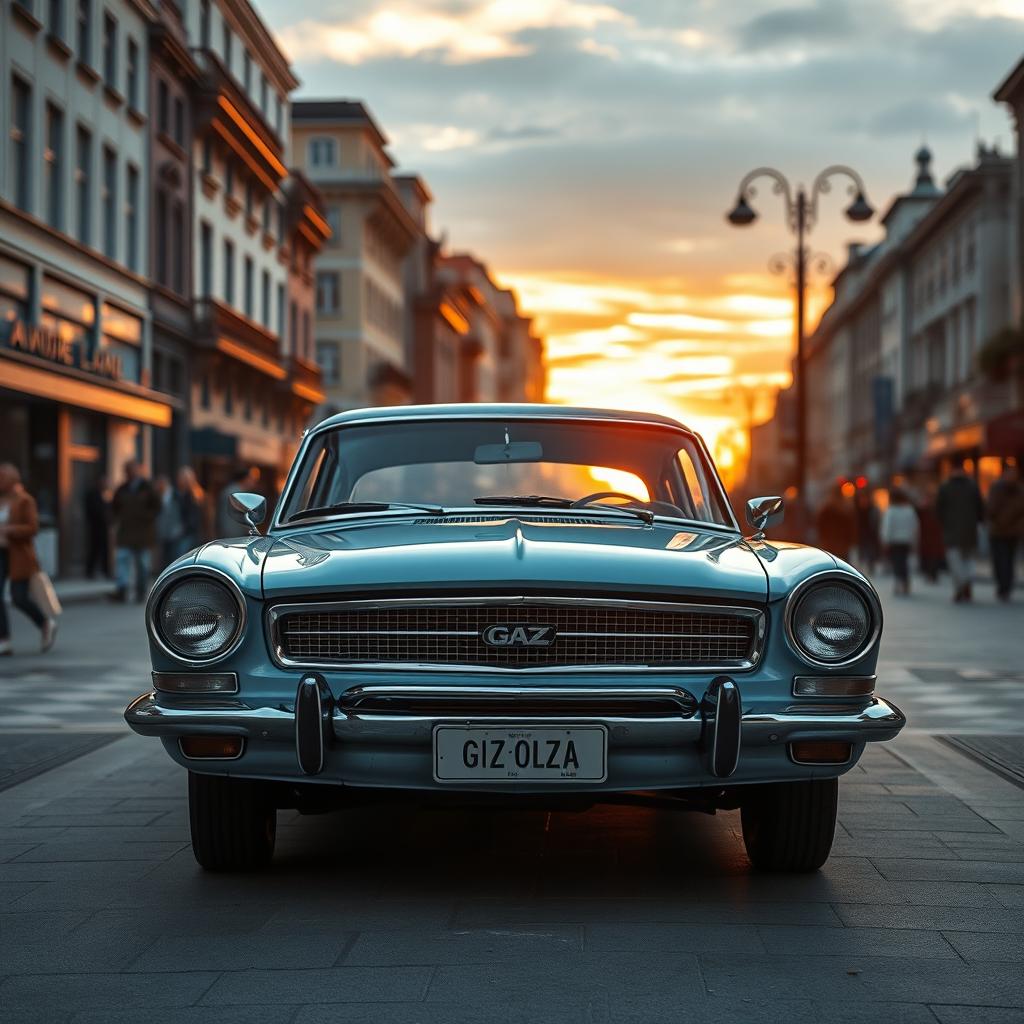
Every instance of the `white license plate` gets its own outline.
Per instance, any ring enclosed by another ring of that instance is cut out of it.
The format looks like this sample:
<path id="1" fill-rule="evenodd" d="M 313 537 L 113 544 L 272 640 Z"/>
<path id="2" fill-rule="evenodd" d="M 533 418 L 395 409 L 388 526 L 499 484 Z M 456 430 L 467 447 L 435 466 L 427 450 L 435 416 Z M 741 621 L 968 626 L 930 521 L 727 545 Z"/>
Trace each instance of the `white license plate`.
<path id="1" fill-rule="evenodd" d="M 441 724 L 434 728 L 434 777 L 437 782 L 514 782 L 529 781 L 564 782 L 604 782 L 607 777 L 607 731 L 604 725 L 560 726 L 485 727 Z"/>

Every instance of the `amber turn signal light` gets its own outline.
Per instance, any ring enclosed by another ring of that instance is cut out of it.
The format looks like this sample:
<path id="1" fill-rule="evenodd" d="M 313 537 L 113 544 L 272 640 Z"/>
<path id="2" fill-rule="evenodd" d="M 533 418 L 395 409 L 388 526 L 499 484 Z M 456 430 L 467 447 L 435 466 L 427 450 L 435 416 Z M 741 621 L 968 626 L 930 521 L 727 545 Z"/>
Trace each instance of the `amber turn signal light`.
<path id="1" fill-rule="evenodd" d="M 243 738 L 235 736 L 216 736 L 203 735 L 197 736 L 182 737 L 179 741 L 180 748 L 185 757 L 199 759 L 234 759 L 240 757 L 243 746 Z"/>
<path id="2" fill-rule="evenodd" d="M 842 764 L 849 761 L 852 751 L 852 744 L 846 742 L 826 741 L 802 741 L 791 743 L 790 748 L 791 757 L 794 762 L 802 764 Z"/>

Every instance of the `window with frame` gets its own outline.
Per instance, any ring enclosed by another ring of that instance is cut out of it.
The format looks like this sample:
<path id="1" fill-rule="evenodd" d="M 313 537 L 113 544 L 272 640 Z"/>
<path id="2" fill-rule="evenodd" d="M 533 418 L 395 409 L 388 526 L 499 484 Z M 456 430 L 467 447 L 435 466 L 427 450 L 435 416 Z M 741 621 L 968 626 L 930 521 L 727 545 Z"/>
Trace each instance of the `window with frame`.
<path id="1" fill-rule="evenodd" d="M 116 18 L 108 11 L 104 11 L 103 24 L 103 39 L 102 54 L 103 76 L 106 85 L 112 89 L 117 89 L 118 24 Z"/>
<path id="2" fill-rule="evenodd" d="M 264 114 L 268 113 L 268 104 L 269 84 L 265 74 L 261 73 L 260 80 L 260 109 Z"/>
<path id="3" fill-rule="evenodd" d="M 64 10 L 63 0 L 48 0 L 47 7 L 47 30 L 50 35 L 55 38 L 61 40 L 65 39 Z"/>
<path id="4" fill-rule="evenodd" d="M 31 177 L 31 162 L 32 140 L 31 126 L 32 114 L 32 90 L 28 82 L 14 74 L 11 80 L 11 126 L 10 130 L 11 148 L 11 170 L 12 198 L 16 206 L 26 212 L 30 212 L 32 198 Z"/>
<path id="5" fill-rule="evenodd" d="M 109 259 L 116 259 L 117 255 L 117 154 L 110 146 L 103 146 L 102 208 L 103 212 L 103 252 Z"/>
<path id="6" fill-rule="evenodd" d="M 235 299 L 235 248 L 233 242 L 229 239 L 225 239 L 223 249 L 224 264 L 223 275 L 224 299 L 229 305 L 234 305 Z"/>
<path id="7" fill-rule="evenodd" d="M 200 44 L 203 49 L 208 49 L 210 45 L 211 33 L 211 13 L 210 0 L 201 0 L 200 7 Z"/>
<path id="8" fill-rule="evenodd" d="M 261 322 L 263 326 L 269 330 L 271 322 L 271 283 L 269 271 L 263 270 L 261 276 Z"/>
<path id="9" fill-rule="evenodd" d="M 129 37 L 127 44 L 126 57 L 126 87 L 127 101 L 130 107 L 136 110 L 141 110 L 139 90 L 139 49 L 136 41 Z"/>
<path id="10" fill-rule="evenodd" d="M 158 284 L 168 287 L 170 278 L 168 249 L 170 232 L 170 203 L 168 194 L 164 188 L 158 188 L 155 197 L 154 223 L 155 231 L 155 276 Z"/>
<path id="11" fill-rule="evenodd" d="M 230 26 L 226 20 L 222 24 L 222 53 L 224 64 L 229 71 L 232 71 L 233 55 L 233 38 Z"/>
<path id="12" fill-rule="evenodd" d="M 325 212 L 325 219 L 331 231 L 331 236 L 328 241 L 328 246 L 337 247 L 342 244 L 341 228 L 342 224 L 342 211 L 340 205 L 336 204 L 331 204 L 326 207 Z"/>
<path id="13" fill-rule="evenodd" d="M 171 286 L 176 293 L 183 294 L 185 287 L 185 239 L 186 233 L 184 205 L 179 199 L 173 203 L 171 226 Z"/>
<path id="14" fill-rule="evenodd" d="M 247 48 L 243 50 L 243 84 L 246 94 L 251 93 L 252 87 L 252 60 L 251 55 Z"/>
<path id="15" fill-rule="evenodd" d="M 96 323 L 96 302 L 94 296 L 48 274 L 43 273 L 40 300 L 42 325 L 55 332 L 64 340 L 80 346 L 84 351 L 90 351 Z"/>
<path id="16" fill-rule="evenodd" d="M 244 313 L 249 319 L 254 319 L 254 262 L 250 256 L 244 257 L 243 302 L 244 302 L 243 309 Z"/>
<path id="17" fill-rule="evenodd" d="M 285 341 L 285 314 L 286 294 L 284 284 L 278 282 L 277 289 L 277 308 L 276 329 L 279 341 L 283 345 Z"/>
<path id="18" fill-rule="evenodd" d="M 139 224 L 140 176 L 138 168 L 130 163 L 127 168 L 127 197 L 125 214 L 127 253 L 126 261 L 128 268 L 135 272 L 139 272 Z"/>
<path id="19" fill-rule="evenodd" d="M 159 132 L 165 135 L 169 133 L 170 119 L 170 102 L 169 87 L 167 82 L 164 78 L 159 78 L 157 84 L 157 127 Z"/>
<path id="20" fill-rule="evenodd" d="M 99 342 L 101 348 L 119 357 L 125 377 L 137 383 L 141 379 L 142 351 L 142 320 L 137 316 L 109 303 L 104 302 L 101 307 L 101 326 Z"/>
<path id="21" fill-rule="evenodd" d="M 316 275 L 316 308 L 319 313 L 336 313 L 340 307 L 340 274 L 335 271 L 319 271 Z"/>
<path id="22" fill-rule="evenodd" d="M 77 216 L 77 236 L 82 245 L 91 245 L 92 239 L 92 177 L 91 173 L 92 157 L 92 136 L 90 130 L 79 124 L 76 130 L 76 160 L 75 185 Z"/>
<path id="23" fill-rule="evenodd" d="M 76 32 L 77 54 L 79 61 L 87 65 L 91 64 L 92 54 L 92 0 L 77 0 L 76 15 Z"/>
<path id="24" fill-rule="evenodd" d="M 175 97 L 173 104 L 173 138 L 177 145 L 184 147 L 185 141 L 185 106 L 181 97 Z"/>
<path id="25" fill-rule="evenodd" d="M 203 220 L 200 225 L 200 258 L 199 273 L 201 298 L 207 299 L 211 296 L 213 288 L 213 229 L 209 222 Z"/>
<path id="26" fill-rule="evenodd" d="M 64 112 L 55 104 L 47 100 L 46 109 L 46 147 L 44 151 L 44 185 L 47 222 L 56 230 L 63 230 L 64 151 Z"/>
<path id="27" fill-rule="evenodd" d="M 316 344 L 316 360 L 322 374 L 323 383 L 328 386 L 335 386 L 340 383 L 340 362 L 337 342 L 320 340 Z"/>
<path id="28" fill-rule="evenodd" d="M 329 137 L 317 137 L 310 140 L 309 145 L 309 161 L 312 168 L 335 166 L 337 149 L 336 140 Z"/>
<path id="29" fill-rule="evenodd" d="M 27 321 L 29 314 L 30 282 L 30 270 L 28 266 L 17 262 L 0 254 L 0 336 L 5 339 L 14 321 Z"/>

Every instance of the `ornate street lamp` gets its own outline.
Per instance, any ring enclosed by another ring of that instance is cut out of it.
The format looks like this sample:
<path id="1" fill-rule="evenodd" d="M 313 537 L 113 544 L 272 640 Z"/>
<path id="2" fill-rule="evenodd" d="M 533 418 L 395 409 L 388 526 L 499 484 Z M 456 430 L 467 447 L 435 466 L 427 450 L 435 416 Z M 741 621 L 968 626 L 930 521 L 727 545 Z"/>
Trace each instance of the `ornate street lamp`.
<path id="1" fill-rule="evenodd" d="M 853 222 L 865 222 L 875 214 L 866 197 L 863 181 L 857 172 L 845 165 L 831 165 L 817 175 L 809 192 L 801 184 L 797 188 L 795 198 L 789 182 L 781 173 L 771 167 L 760 167 L 748 173 L 740 183 L 735 207 L 726 215 L 730 224 L 741 228 L 753 224 L 758 215 L 749 201 L 757 194 L 752 182 L 762 177 L 772 179 L 772 192 L 783 197 L 786 226 L 797 237 L 792 259 L 796 280 L 796 305 L 795 322 L 796 344 L 795 377 L 797 433 L 797 470 L 795 482 L 800 503 L 804 505 L 807 469 L 806 424 L 806 403 L 804 365 L 806 280 L 810 255 L 804 240 L 817 222 L 819 196 L 831 191 L 830 178 L 839 174 L 850 179 L 851 202 L 844 212 L 846 217 Z M 772 261 L 773 268 L 780 262 L 776 259 Z"/>

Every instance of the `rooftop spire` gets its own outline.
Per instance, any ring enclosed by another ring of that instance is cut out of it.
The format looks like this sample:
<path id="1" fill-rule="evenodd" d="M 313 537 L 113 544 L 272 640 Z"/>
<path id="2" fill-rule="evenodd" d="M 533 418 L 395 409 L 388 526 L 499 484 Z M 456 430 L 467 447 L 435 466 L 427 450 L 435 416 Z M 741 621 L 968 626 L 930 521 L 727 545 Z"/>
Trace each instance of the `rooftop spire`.
<path id="1" fill-rule="evenodd" d="M 927 145 L 922 145 L 917 151 L 914 157 L 918 170 L 913 191 L 910 194 L 915 197 L 928 197 L 938 195 L 939 191 L 932 176 L 931 169 L 932 154 Z"/>

